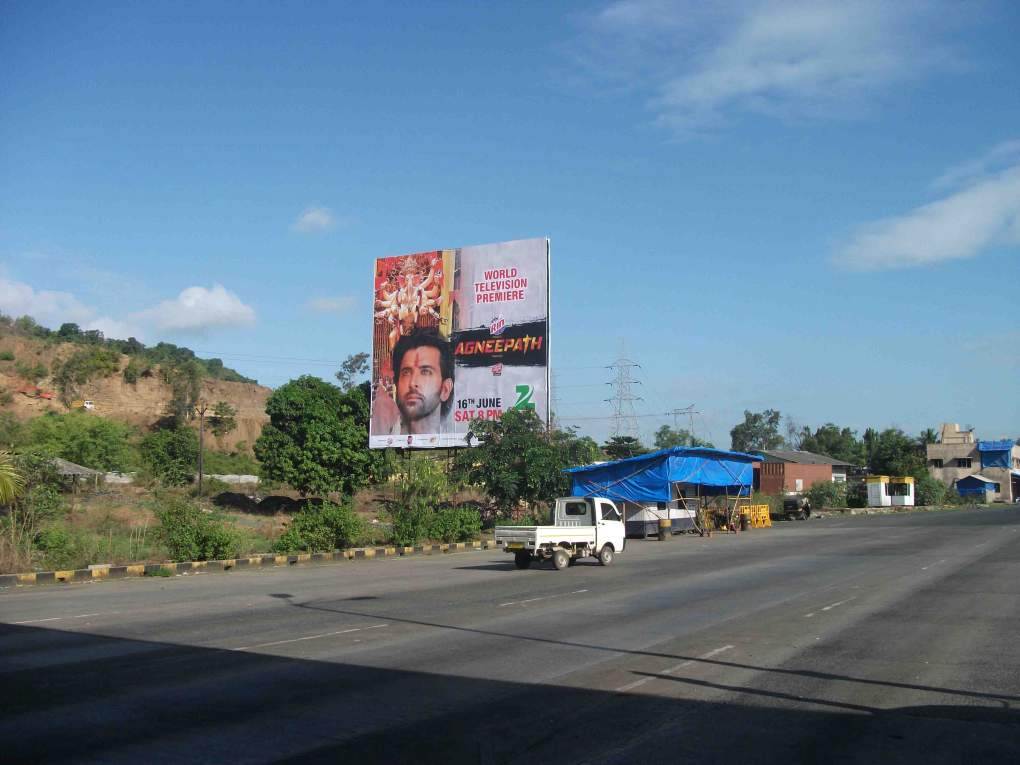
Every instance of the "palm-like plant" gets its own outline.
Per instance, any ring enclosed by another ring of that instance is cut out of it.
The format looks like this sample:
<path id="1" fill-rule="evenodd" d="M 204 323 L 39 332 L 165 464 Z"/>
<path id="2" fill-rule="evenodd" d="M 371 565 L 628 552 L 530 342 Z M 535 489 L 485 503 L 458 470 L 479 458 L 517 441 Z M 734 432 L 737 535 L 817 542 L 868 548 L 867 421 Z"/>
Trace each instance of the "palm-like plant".
<path id="1" fill-rule="evenodd" d="M 17 469 L 10 453 L 0 450 L 0 505 L 9 505 L 20 495 L 24 487 L 24 479 Z"/>

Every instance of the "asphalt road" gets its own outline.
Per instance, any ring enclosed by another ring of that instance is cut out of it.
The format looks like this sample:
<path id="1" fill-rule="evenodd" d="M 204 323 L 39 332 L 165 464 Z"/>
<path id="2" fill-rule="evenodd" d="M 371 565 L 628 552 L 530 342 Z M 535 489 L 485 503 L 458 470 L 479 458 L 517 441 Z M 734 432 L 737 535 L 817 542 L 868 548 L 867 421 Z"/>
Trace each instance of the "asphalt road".
<path id="1" fill-rule="evenodd" d="M 810 520 L 737 535 L 630 543 L 612 567 L 582 563 L 561 573 L 545 566 L 517 572 L 509 555 L 494 551 L 441 556 L 10 590 L 0 594 L 0 759 L 6 762 L 344 762 L 583 762 L 587 763 L 674 762 L 1019 762 L 1020 753 L 1020 508 Z"/>

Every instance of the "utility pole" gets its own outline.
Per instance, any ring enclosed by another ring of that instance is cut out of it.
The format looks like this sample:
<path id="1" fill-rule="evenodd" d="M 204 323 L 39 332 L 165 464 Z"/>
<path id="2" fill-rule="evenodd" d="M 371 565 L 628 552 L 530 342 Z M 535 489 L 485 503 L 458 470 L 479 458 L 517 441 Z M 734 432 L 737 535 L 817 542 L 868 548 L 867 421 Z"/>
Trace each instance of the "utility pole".
<path id="1" fill-rule="evenodd" d="M 684 408 L 675 408 L 669 413 L 673 416 L 674 426 L 674 430 L 679 430 L 679 417 L 683 415 L 688 415 L 689 419 L 689 431 L 692 441 L 692 445 L 695 436 L 694 427 L 694 414 L 702 414 L 698 411 L 694 411 L 695 404 L 692 404 Z"/>
<path id="2" fill-rule="evenodd" d="M 207 403 L 204 399 L 200 399 L 195 406 L 200 418 L 199 437 L 198 468 L 198 494 L 201 498 L 203 482 L 203 468 L 204 434 L 204 420 L 208 407 Z"/>
<path id="3" fill-rule="evenodd" d="M 635 401 L 644 400 L 633 393 L 632 387 L 642 383 L 632 377 L 632 370 L 641 368 L 639 364 L 625 357 L 621 346 L 621 355 L 607 368 L 613 371 L 613 380 L 606 384 L 614 387 L 614 394 L 612 398 L 604 400 L 613 405 L 614 436 L 629 436 L 639 438 L 639 433 L 634 405 Z"/>

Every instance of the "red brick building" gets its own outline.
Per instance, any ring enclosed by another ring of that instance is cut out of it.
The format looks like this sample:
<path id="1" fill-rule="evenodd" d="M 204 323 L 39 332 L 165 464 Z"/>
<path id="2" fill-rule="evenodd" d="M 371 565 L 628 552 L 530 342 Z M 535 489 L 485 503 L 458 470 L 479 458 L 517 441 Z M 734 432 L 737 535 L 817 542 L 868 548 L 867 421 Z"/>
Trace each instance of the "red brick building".
<path id="1" fill-rule="evenodd" d="M 770 450 L 762 452 L 763 460 L 754 467 L 754 489 L 763 493 L 776 495 L 791 492 L 806 492 L 813 484 L 823 481 L 827 482 L 835 480 L 846 480 L 847 465 L 824 455 L 803 451 Z"/>

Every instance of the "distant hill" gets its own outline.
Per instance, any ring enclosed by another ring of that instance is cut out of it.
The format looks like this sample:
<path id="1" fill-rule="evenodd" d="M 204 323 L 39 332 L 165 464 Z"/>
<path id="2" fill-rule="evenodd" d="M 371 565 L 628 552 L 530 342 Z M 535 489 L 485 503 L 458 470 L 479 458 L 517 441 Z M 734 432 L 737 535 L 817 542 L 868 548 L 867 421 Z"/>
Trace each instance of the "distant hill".
<path id="1" fill-rule="evenodd" d="M 181 399 L 203 399 L 211 405 L 224 400 L 237 410 L 237 429 L 218 440 L 210 435 L 210 445 L 229 450 L 244 441 L 250 449 L 266 421 L 265 406 L 271 390 L 223 365 L 220 359 L 199 359 L 191 350 L 163 342 L 150 348 L 135 340 L 108 340 L 96 331 L 82 332 L 74 325 L 64 325 L 56 333 L 23 316 L 16 320 L 0 315 L 0 411 L 9 411 L 22 421 L 49 411 L 64 412 L 81 407 L 84 401 L 92 402 L 91 413 L 147 428 L 164 419 Z"/>

